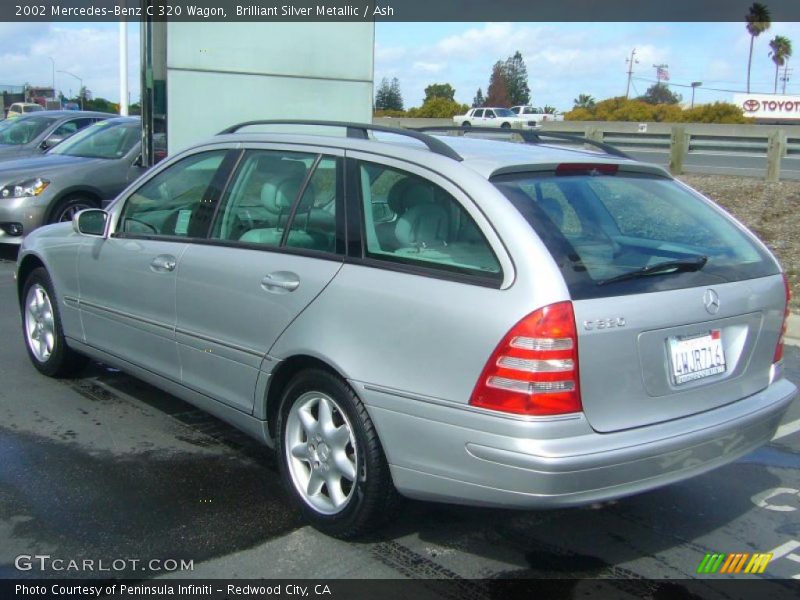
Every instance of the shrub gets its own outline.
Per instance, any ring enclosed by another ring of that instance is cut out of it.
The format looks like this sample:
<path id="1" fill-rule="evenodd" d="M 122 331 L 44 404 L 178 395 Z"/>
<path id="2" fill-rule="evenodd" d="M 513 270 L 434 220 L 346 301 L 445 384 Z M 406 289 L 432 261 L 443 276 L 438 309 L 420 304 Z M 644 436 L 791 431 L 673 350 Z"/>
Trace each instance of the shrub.
<path id="1" fill-rule="evenodd" d="M 581 107 L 572 109 L 564 114 L 564 120 L 569 121 L 589 121 L 596 120 L 596 116 L 589 109 Z"/>
<path id="2" fill-rule="evenodd" d="M 753 119 L 745 117 L 741 108 L 733 104 L 722 102 L 714 102 L 716 103 L 696 106 L 683 112 L 681 120 L 684 122 L 738 124 L 752 123 Z"/>
<path id="3" fill-rule="evenodd" d="M 469 106 L 446 98 L 438 97 L 431 97 L 418 108 L 411 108 L 406 112 L 406 116 L 420 118 L 449 118 L 458 115 L 464 114 L 469 110 Z"/>
<path id="4" fill-rule="evenodd" d="M 376 110 L 372 113 L 374 117 L 385 117 L 400 118 L 406 116 L 406 111 L 398 110 Z"/>

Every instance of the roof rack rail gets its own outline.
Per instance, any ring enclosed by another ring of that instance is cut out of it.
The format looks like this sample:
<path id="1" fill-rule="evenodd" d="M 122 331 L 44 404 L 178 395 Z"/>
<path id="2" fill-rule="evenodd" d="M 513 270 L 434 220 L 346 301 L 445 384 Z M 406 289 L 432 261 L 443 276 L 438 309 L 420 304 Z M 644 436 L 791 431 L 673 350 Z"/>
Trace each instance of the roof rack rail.
<path id="1" fill-rule="evenodd" d="M 417 140 L 423 143 L 434 153 L 459 161 L 464 160 L 458 153 L 445 143 L 433 136 L 427 135 L 420 130 L 396 128 L 378 125 L 338 121 L 308 120 L 256 120 L 239 123 L 229 127 L 219 132 L 218 135 L 236 133 L 240 128 L 256 125 L 287 125 L 320 126 L 345 128 L 347 137 L 358 139 L 368 139 L 368 132 L 374 131 L 406 136 Z"/>
<path id="2" fill-rule="evenodd" d="M 483 133 L 514 133 L 520 135 L 526 144 L 541 144 L 547 142 L 541 138 L 550 138 L 567 140 L 594 146 L 612 155 L 623 158 L 631 158 L 628 154 L 609 144 L 570 133 L 558 132 L 542 132 L 541 130 L 506 128 L 472 126 L 468 127 L 458 126 L 427 126 L 413 129 L 418 132 L 441 131 L 458 131 L 464 133 L 478 132 Z"/>

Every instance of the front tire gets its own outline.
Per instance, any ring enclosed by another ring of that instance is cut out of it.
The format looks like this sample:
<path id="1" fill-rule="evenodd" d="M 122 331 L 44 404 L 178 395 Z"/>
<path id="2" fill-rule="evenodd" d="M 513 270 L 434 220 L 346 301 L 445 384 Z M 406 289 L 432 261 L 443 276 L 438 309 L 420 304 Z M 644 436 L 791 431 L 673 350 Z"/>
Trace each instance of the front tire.
<path id="1" fill-rule="evenodd" d="M 462 127 L 467 128 L 471 127 L 471 123 L 468 121 L 466 121 L 462 123 Z"/>
<path id="2" fill-rule="evenodd" d="M 344 381 L 327 371 L 319 369 L 310 369 L 298 373 L 284 390 L 278 415 L 276 445 L 282 479 L 292 496 L 296 498 L 305 516 L 314 527 L 331 536 L 346 539 L 362 535 L 378 527 L 397 507 L 399 497 L 393 485 L 386 460 L 373 424 L 363 404 L 354 392 Z"/>
<path id="3" fill-rule="evenodd" d="M 510 129 L 511 127 L 510 123 L 506 122 L 505 122 L 501 124 L 501 128 L 504 129 Z"/>
<path id="4" fill-rule="evenodd" d="M 63 333 L 59 309 L 56 300 L 52 282 L 46 270 L 40 267 L 32 271 L 26 280 L 23 289 L 22 319 L 23 333 L 29 358 L 37 370 L 50 377 L 69 377 L 78 374 L 86 364 L 88 359 L 68 347 Z"/>

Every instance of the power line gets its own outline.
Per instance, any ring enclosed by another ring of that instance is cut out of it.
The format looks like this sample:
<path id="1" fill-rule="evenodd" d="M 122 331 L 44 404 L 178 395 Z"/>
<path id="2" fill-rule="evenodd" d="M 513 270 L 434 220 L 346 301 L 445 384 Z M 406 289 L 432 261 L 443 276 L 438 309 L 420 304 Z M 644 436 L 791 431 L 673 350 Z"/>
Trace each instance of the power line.
<path id="1" fill-rule="evenodd" d="M 743 90 L 738 90 L 715 88 L 702 86 L 698 86 L 698 89 L 713 91 L 735 93 L 747 93 Z M 690 88 L 693 87 L 689 84 L 681 84 L 675 83 L 663 84 L 660 85 L 665 85 L 684 88 Z M 661 83 L 659 80 L 655 80 L 647 78 L 639 77 L 635 77 L 634 79 L 651 83 Z"/>

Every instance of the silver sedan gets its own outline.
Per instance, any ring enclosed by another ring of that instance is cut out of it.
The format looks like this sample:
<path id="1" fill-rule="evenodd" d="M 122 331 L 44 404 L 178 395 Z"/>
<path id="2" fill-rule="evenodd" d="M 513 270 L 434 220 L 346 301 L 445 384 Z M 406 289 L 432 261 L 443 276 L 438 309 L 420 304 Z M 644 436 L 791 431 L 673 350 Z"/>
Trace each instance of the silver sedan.
<path id="1" fill-rule="evenodd" d="M 83 130 L 43 155 L 39 157 L 0 162 L 0 243 L 20 244 L 25 235 L 44 224 L 71 220 L 74 214 L 86 208 L 100 208 L 146 170 L 140 165 L 140 145 L 141 127 L 139 118 L 116 118 L 99 121 Z"/>

